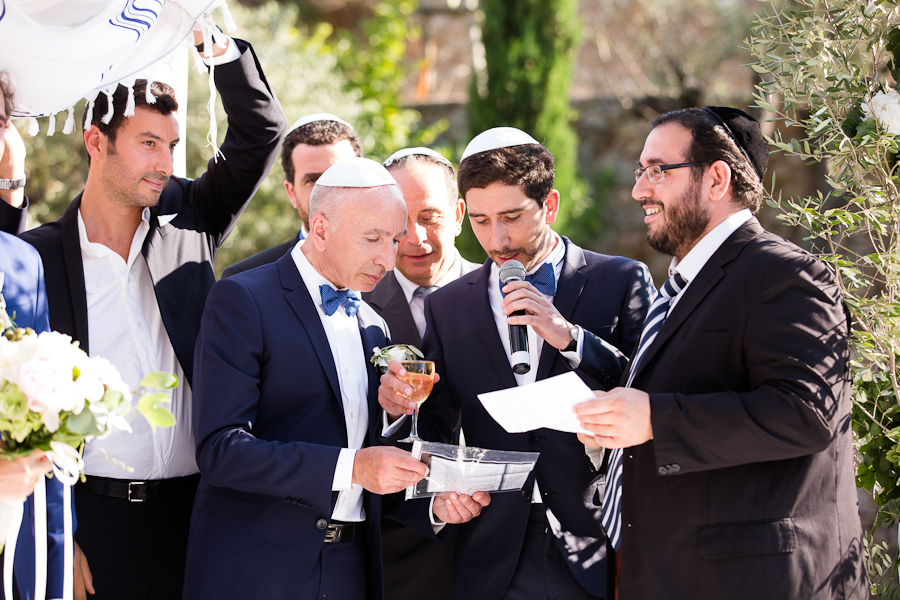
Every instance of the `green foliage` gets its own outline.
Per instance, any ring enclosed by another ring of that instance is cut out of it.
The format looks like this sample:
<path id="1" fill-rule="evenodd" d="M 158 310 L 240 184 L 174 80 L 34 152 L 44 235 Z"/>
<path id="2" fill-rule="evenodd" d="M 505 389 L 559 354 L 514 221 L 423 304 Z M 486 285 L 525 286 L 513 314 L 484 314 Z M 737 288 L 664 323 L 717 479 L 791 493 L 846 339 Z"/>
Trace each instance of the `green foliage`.
<path id="1" fill-rule="evenodd" d="M 887 130 L 888 121 L 867 117 L 863 108 L 877 93 L 889 91 L 896 80 L 886 76 L 894 68 L 895 52 L 900 45 L 900 13 L 892 0 L 867 5 L 851 0 L 802 0 L 786 5 L 771 1 L 752 27 L 753 34 L 744 42 L 755 58 L 753 69 L 762 76 L 755 102 L 800 135 L 789 139 L 776 129 L 772 144 L 781 152 L 802 158 L 807 164 L 827 163 L 829 193 L 769 203 L 783 208 L 782 220 L 808 229 L 815 249 L 833 268 L 855 325 L 852 340 L 853 426 L 860 459 L 857 472 L 857 485 L 872 491 L 881 509 L 878 522 L 897 522 L 896 500 L 900 497 L 900 386 L 898 382 L 898 355 L 900 342 L 900 238 L 896 234 L 900 225 L 900 174 L 897 170 L 898 138 Z M 886 547 L 868 544 L 867 550 L 874 594 L 896 595 L 896 565 L 885 568 Z"/>
<path id="2" fill-rule="evenodd" d="M 366 154 L 381 161 L 398 149 L 409 146 L 428 146 L 447 125 L 442 121 L 424 129 L 416 130 L 421 116 L 417 111 L 402 107 L 400 100 L 400 91 L 408 71 L 404 66 L 407 44 L 417 40 L 422 33 L 410 24 L 410 18 L 418 6 L 417 0 L 384 0 L 373 6 L 373 14 L 361 23 L 363 34 L 361 39 L 346 31 L 340 32 L 339 40 L 332 48 L 336 55 L 338 65 L 346 78 L 345 88 L 361 97 L 360 114 L 353 123 L 361 137 Z"/>
<path id="3" fill-rule="evenodd" d="M 472 136 L 495 126 L 511 126 L 525 130 L 541 142 L 554 154 L 556 162 L 555 186 L 562 195 L 561 212 L 556 228 L 568 234 L 570 226 L 577 233 L 575 224 L 593 201 L 585 195 L 586 184 L 577 174 L 577 137 L 571 125 L 576 115 L 569 104 L 569 91 L 576 52 L 580 43 L 581 29 L 576 0 L 526 0 L 514 3 L 503 0 L 482 0 L 480 21 L 486 61 L 486 74 L 475 73 L 471 87 L 469 109 L 469 125 Z"/>

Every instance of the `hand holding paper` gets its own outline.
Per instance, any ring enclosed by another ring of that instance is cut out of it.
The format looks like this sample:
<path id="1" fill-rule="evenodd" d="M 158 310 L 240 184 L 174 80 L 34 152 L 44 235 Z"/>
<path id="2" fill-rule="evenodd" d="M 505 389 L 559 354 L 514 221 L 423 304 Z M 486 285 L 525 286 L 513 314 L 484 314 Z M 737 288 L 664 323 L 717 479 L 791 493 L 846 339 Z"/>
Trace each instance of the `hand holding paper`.
<path id="1" fill-rule="evenodd" d="M 582 427 L 573 409 L 574 405 L 595 399 L 594 393 L 573 371 L 531 384 L 477 395 L 487 411 L 508 433 L 518 433 L 543 428 L 553 429 L 566 432 L 593 435 Z"/>

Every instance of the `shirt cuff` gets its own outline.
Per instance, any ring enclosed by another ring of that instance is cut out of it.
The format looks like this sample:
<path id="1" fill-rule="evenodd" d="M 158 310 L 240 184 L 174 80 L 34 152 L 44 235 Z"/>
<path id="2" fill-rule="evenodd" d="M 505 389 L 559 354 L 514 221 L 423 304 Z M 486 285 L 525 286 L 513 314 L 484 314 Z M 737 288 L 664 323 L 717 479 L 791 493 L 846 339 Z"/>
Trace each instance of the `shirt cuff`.
<path id="1" fill-rule="evenodd" d="M 221 56 L 208 58 L 200 56 L 206 66 L 217 66 L 229 63 L 239 59 L 241 55 L 241 52 L 234 41 L 230 36 L 224 36 L 224 37 L 228 44 L 228 48 L 226 50 Z"/>
<path id="2" fill-rule="evenodd" d="M 434 513 L 433 509 L 435 498 L 435 496 L 432 496 L 430 501 L 429 508 L 429 518 L 435 534 L 439 533 L 447 524 L 447 523 L 439 520 Z"/>
<path id="3" fill-rule="evenodd" d="M 354 464 L 356 449 L 341 448 L 334 474 L 332 487 L 332 491 L 346 491 L 351 489 L 352 485 L 353 464 Z"/>
<path id="4" fill-rule="evenodd" d="M 595 469 L 595 470 L 599 470 L 602 465 L 604 456 L 606 449 L 602 448 L 594 448 L 585 446 L 585 452 L 591 461 Z"/>
<path id="5" fill-rule="evenodd" d="M 583 356 L 584 334 L 584 328 L 580 326 L 578 328 L 578 337 L 575 351 L 560 351 L 561 355 L 569 362 L 569 364 L 573 369 L 579 366 Z"/>
<path id="6" fill-rule="evenodd" d="M 392 424 L 389 423 L 387 413 L 382 409 L 383 422 L 382 433 L 382 437 L 389 437 L 395 434 L 408 415 L 402 415 Z"/>

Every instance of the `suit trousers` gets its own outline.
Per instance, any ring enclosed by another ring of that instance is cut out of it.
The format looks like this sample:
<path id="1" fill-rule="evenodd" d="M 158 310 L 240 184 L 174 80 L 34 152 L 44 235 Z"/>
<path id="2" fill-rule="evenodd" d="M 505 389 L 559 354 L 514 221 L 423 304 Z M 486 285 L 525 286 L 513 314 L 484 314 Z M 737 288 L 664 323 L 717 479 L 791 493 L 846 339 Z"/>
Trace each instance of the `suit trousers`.
<path id="1" fill-rule="evenodd" d="M 385 600 L 402 600 L 428 598 L 428 600 L 451 600 L 452 564 L 457 528 L 452 528 L 447 541 L 443 544 L 429 539 L 417 531 L 385 517 L 382 521 L 382 548 L 385 594 Z"/>
<path id="2" fill-rule="evenodd" d="M 367 600 L 367 566 L 365 536 L 361 533 L 364 523 L 361 523 L 352 539 L 335 543 L 324 543 L 308 580 L 297 600 Z"/>
<path id="3" fill-rule="evenodd" d="M 96 595 L 89 597 L 93 600 L 145 600 L 157 599 L 178 600 L 182 598 L 188 535 L 194 498 L 194 494 L 172 499 L 131 502 L 123 498 L 108 497 L 80 492 L 77 484 L 75 488 L 75 508 L 79 524 L 74 538 L 85 554 L 92 572 Z"/>
<path id="4" fill-rule="evenodd" d="M 520 557 L 511 583 L 501 598 L 505 600 L 594 600 L 598 598 L 585 590 L 578 582 L 569 568 L 554 536 L 546 517 L 546 509 L 543 504 L 535 503 L 532 507 Z"/>

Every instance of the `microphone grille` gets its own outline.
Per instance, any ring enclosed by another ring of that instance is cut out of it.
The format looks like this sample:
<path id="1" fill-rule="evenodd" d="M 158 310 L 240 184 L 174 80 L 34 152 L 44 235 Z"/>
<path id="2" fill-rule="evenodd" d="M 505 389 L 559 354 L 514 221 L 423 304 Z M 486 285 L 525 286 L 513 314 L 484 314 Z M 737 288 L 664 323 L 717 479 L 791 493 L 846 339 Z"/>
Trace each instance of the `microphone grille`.
<path id="1" fill-rule="evenodd" d="M 525 279 L 526 272 L 523 265 L 519 261 L 509 260 L 502 265 L 499 270 L 499 278 L 504 284 L 511 281 L 521 281 Z"/>

